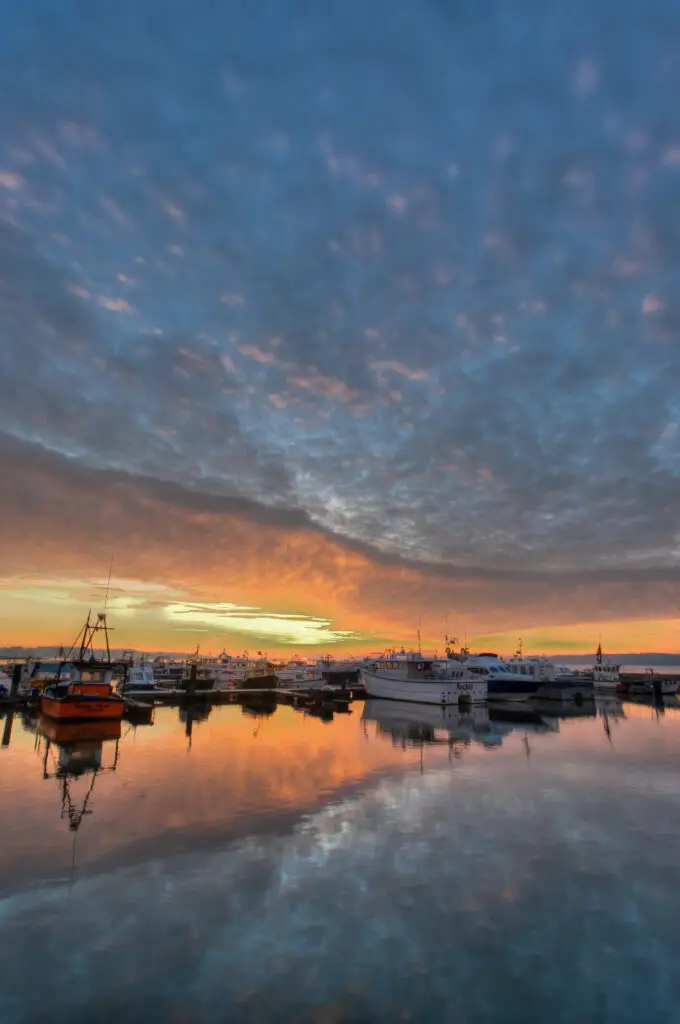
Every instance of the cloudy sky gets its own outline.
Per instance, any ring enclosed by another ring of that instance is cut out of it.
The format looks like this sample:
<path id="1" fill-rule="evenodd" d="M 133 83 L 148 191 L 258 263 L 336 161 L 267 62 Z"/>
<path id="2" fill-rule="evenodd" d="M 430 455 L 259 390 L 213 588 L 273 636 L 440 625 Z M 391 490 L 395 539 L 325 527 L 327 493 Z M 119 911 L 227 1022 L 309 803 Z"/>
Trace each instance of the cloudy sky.
<path id="1" fill-rule="evenodd" d="M 301 646 L 372 649 L 416 636 L 440 647 L 444 630 L 512 650 L 517 636 L 542 649 L 591 650 L 598 638 L 618 649 L 676 649 L 680 632 L 680 7 L 672 0 L 523 0 L 367 0 L 247 2 L 121 0 L 113 5 L 27 0 L 0 11 L 0 643 L 67 642 L 114 564 L 110 608 L 119 643 L 173 649 Z"/>

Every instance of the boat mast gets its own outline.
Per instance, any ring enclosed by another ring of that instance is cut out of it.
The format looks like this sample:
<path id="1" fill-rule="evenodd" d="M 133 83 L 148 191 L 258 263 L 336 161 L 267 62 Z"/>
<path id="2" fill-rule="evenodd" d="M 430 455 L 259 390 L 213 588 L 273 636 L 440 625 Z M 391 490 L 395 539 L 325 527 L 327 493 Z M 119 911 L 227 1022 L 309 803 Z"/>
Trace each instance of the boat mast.
<path id="1" fill-rule="evenodd" d="M 86 622 L 66 656 L 65 662 L 69 661 L 75 648 L 79 644 L 78 660 L 84 661 L 88 652 L 94 657 L 96 657 L 94 649 L 94 637 L 97 632 L 103 632 L 105 641 L 106 657 L 107 662 L 111 662 L 110 647 L 107 622 L 105 613 L 98 613 L 96 621 L 91 622 L 91 609 L 89 609 Z"/>

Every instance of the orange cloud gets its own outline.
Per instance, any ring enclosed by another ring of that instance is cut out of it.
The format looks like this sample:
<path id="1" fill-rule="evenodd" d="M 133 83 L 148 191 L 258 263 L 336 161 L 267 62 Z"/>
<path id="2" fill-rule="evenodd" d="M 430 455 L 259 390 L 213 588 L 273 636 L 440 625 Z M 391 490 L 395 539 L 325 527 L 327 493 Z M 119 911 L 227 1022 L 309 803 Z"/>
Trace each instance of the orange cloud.
<path id="1" fill-rule="evenodd" d="M 291 641 L 318 650 L 317 635 L 305 630 L 323 629 L 329 644 L 356 650 L 376 650 L 390 643 L 413 643 L 420 620 L 424 646 L 442 648 L 447 619 L 450 631 L 480 638 L 501 650 L 512 651 L 520 634 L 536 649 L 593 650 L 600 630 L 607 648 L 672 650 L 677 644 L 677 610 L 680 604 L 680 581 L 674 575 L 627 572 L 562 574 L 494 572 L 404 560 L 323 530 L 303 512 L 196 493 L 171 484 L 86 467 L 38 449 L 20 445 L 0 452 L 0 475 L 13 484 L 0 495 L 1 535 L 0 644 L 67 642 L 88 606 L 101 603 L 101 590 L 86 581 L 102 580 L 113 554 L 116 576 L 129 581 L 112 605 L 117 645 L 187 650 L 197 642 L 167 609 L 178 603 L 204 609 L 188 626 L 214 650 L 225 645 L 283 651 Z M 243 614 L 221 615 L 225 604 L 256 610 L 262 633 Z"/>

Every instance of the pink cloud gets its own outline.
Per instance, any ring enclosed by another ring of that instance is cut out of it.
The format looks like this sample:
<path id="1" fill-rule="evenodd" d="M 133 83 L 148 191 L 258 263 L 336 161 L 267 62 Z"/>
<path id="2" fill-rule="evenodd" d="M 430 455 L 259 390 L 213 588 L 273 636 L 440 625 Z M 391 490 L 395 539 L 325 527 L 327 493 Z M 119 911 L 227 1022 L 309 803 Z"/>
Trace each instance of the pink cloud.
<path id="1" fill-rule="evenodd" d="M 659 297 L 653 294 L 649 294 L 643 298 L 642 309 L 645 314 L 648 314 L 657 312 L 662 308 L 663 304 L 659 298 Z"/>
<path id="2" fill-rule="evenodd" d="M 387 200 L 387 205 L 394 213 L 401 214 L 405 213 L 408 205 L 407 199 L 402 195 L 395 194 L 389 196 Z"/>
<path id="3" fill-rule="evenodd" d="M 386 371 L 391 371 L 413 381 L 426 379 L 428 375 L 426 370 L 420 369 L 412 369 L 397 361 L 376 361 L 371 364 L 372 368 L 379 373 Z"/>
<path id="4" fill-rule="evenodd" d="M 256 346 L 250 345 L 244 345 L 239 347 L 241 354 L 250 358 L 261 364 L 270 364 L 275 362 L 275 358 L 272 354 L 264 352 Z"/>
<path id="5" fill-rule="evenodd" d="M 221 363 L 223 367 L 226 372 L 232 374 L 236 375 L 236 369 L 234 364 L 231 358 L 226 354 L 222 353 L 219 357 Z"/>
<path id="6" fill-rule="evenodd" d="M 337 399 L 344 402 L 350 402 L 357 396 L 358 392 L 348 387 L 346 383 L 338 379 L 327 377 L 315 372 L 312 376 L 294 378 L 291 382 L 294 386 L 308 390 L 313 394 L 320 397 Z"/>
<path id="7" fill-rule="evenodd" d="M 278 409 L 282 409 L 287 407 L 288 403 L 283 397 L 277 394 L 269 394 L 269 401 Z"/>
<path id="8" fill-rule="evenodd" d="M 100 306 L 110 311 L 118 312 L 133 313 L 133 308 L 125 299 L 119 298 L 111 298 L 100 296 L 98 300 Z"/>
<path id="9" fill-rule="evenodd" d="M 20 175 L 9 171 L 0 171 L 0 187 L 12 190 L 18 190 L 23 184 L 23 180 Z"/>

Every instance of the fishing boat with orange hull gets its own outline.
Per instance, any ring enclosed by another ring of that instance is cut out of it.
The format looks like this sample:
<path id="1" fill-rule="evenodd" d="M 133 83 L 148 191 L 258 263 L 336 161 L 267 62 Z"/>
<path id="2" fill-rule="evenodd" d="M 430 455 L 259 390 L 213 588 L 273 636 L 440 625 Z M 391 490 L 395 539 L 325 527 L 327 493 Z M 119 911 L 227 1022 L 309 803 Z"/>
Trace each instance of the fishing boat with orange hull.
<path id="1" fill-rule="evenodd" d="M 125 709 L 125 701 L 114 693 L 109 682 L 82 684 L 77 682 L 64 685 L 53 685 L 46 689 L 41 700 L 41 714 L 60 721 L 121 720 Z"/>
<path id="2" fill-rule="evenodd" d="M 106 615 L 100 613 L 92 623 L 88 612 L 87 621 L 67 657 L 61 665 L 54 682 L 45 688 L 41 700 L 41 713 L 55 720 L 74 722 L 100 720 L 121 720 L 125 709 L 124 699 L 113 690 L 113 679 L 116 666 L 111 660 Z M 95 635 L 100 632 L 104 633 L 105 647 L 105 657 L 97 658 L 94 649 Z M 70 656 L 77 647 L 79 651 L 74 658 Z M 62 669 L 66 678 L 61 679 Z"/>

